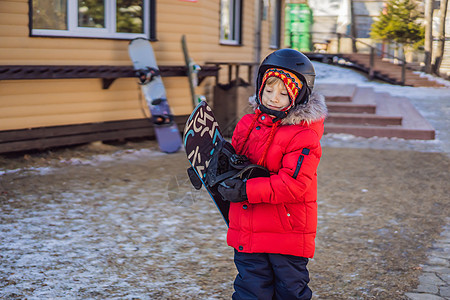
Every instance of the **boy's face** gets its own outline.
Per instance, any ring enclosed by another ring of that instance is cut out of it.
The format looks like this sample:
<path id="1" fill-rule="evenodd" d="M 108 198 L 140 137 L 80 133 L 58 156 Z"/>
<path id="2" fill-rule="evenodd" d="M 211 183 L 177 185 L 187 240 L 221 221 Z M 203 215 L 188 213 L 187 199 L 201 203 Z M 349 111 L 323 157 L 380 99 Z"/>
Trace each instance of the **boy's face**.
<path id="1" fill-rule="evenodd" d="M 262 96 L 262 104 L 268 108 L 273 110 L 280 111 L 284 108 L 290 106 L 290 99 L 288 93 L 284 84 L 283 84 L 281 80 L 269 85 L 268 83 L 264 88 Z"/>

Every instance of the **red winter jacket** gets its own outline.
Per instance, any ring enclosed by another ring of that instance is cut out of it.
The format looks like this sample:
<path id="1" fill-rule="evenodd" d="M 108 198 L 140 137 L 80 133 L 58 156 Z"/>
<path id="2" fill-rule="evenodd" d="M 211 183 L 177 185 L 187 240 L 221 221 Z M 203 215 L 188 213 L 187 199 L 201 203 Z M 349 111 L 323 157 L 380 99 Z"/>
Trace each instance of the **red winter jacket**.
<path id="1" fill-rule="evenodd" d="M 255 114 L 249 114 L 244 116 L 237 125 L 232 138 L 232 143 L 238 153 L 246 155 L 252 163 L 259 163 L 269 169 L 272 176 L 249 179 L 246 184 L 246 189 L 248 201 L 236 203 L 231 203 L 229 214 L 230 223 L 227 238 L 227 243 L 239 251 L 250 253 L 277 253 L 312 258 L 314 254 L 317 222 L 317 176 L 316 172 L 321 155 L 320 139 L 323 133 L 323 122 L 327 112 L 323 96 L 313 93 L 308 104 L 294 107 L 278 127 L 272 122 L 272 117 L 257 110 Z"/>

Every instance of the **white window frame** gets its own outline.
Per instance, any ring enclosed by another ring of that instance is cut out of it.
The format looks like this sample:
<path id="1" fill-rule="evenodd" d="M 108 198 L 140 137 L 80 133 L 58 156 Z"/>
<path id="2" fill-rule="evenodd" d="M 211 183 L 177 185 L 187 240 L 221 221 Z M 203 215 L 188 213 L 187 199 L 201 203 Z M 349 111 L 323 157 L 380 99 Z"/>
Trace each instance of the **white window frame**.
<path id="1" fill-rule="evenodd" d="M 67 37 L 103 38 L 108 39 L 132 39 L 140 37 L 146 38 L 150 38 L 150 0 L 143 0 L 143 25 L 144 33 L 128 33 L 116 32 L 116 0 L 105 0 L 105 28 L 98 28 L 78 27 L 78 0 L 67 0 L 67 30 L 36 29 L 32 28 L 31 33 L 32 36 L 44 36 Z"/>
<path id="2" fill-rule="evenodd" d="M 242 0 L 229 0 L 229 13 L 228 18 L 230 22 L 230 32 L 234 39 L 224 39 L 224 31 L 222 27 L 222 19 L 223 15 L 221 12 L 220 16 L 221 20 L 220 21 L 220 43 L 227 45 L 241 45 L 241 36 L 240 38 L 241 30 L 241 23 L 242 25 L 241 18 L 242 14 L 241 13 L 241 5 Z"/>

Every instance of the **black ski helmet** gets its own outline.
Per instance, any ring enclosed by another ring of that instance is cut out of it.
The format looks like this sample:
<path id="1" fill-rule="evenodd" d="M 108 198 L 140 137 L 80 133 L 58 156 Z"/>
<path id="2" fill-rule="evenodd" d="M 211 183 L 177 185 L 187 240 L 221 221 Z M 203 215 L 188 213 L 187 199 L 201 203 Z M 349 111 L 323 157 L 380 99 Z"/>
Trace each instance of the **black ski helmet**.
<path id="1" fill-rule="evenodd" d="M 261 99 L 259 99 L 259 93 L 264 75 L 267 70 L 271 68 L 280 68 L 294 73 L 302 82 L 304 86 L 303 86 L 302 90 L 294 101 L 294 105 L 307 103 L 314 86 L 315 76 L 315 70 L 309 58 L 302 53 L 296 50 L 287 48 L 278 50 L 268 55 L 260 65 L 257 76 L 256 85 L 256 100 L 258 105 L 262 111 L 276 116 L 281 119 L 287 115 L 282 116 L 278 113 L 275 113 L 262 105 Z"/>

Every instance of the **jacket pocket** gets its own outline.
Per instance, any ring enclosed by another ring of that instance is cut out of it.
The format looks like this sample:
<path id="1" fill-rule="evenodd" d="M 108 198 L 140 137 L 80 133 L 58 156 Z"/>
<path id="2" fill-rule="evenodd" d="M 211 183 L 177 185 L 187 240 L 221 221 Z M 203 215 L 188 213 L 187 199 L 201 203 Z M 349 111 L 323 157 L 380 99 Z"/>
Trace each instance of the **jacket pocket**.
<path id="1" fill-rule="evenodd" d="M 278 204 L 277 207 L 280 220 L 284 230 L 288 231 L 292 231 L 293 228 L 291 223 L 289 219 L 290 218 L 290 214 L 285 205 L 281 204 Z"/>
<path id="2" fill-rule="evenodd" d="M 304 148 L 301 153 L 302 153 L 299 157 L 297 163 L 297 165 L 295 171 L 293 175 L 293 178 L 296 179 L 298 175 L 300 170 L 303 163 L 304 157 L 305 155 L 309 155 L 310 151 L 310 149 L 306 148 Z"/>
<path id="3" fill-rule="evenodd" d="M 306 227 L 307 218 L 306 213 L 306 208 L 303 204 L 297 203 L 299 204 L 285 204 L 286 215 L 288 216 L 288 221 L 293 231 L 303 231 Z"/>

